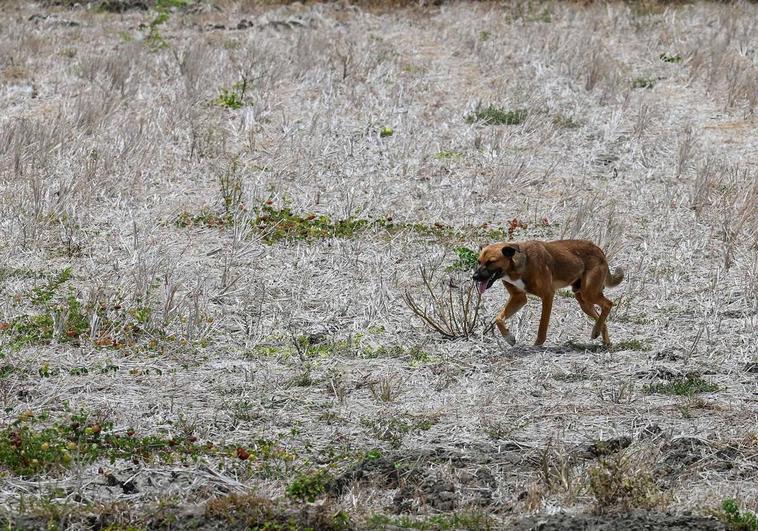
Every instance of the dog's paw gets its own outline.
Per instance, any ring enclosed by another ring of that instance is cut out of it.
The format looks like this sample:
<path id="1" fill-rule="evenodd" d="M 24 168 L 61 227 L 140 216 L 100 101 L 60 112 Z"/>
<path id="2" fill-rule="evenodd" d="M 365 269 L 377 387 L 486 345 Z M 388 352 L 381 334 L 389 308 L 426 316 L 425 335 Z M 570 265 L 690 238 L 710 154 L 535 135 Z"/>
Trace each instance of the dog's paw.
<path id="1" fill-rule="evenodd" d="M 510 346 L 514 346 L 516 344 L 516 340 L 514 336 L 509 332 L 503 336 L 505 340 Z"/>
<path id="2" fill-rule="evenodd" d="M 599 337 L 600 333 L 600 331 L 599 327 L 593 327 L 593 329 L 591 335 L 591 339 L 593 340 Z"/>

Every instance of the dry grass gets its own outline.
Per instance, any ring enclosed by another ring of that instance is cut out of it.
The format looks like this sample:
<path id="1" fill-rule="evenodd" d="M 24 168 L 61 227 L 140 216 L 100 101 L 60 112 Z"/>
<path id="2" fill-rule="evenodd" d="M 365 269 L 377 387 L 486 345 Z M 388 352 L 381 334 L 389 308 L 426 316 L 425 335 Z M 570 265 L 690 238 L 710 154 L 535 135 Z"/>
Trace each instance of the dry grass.
<path id="1" fill-rule="evenodd" d="M 603 504 L 699 511 L 718 507 L 728 494 L 750 511 L 758 502 L 755 447 L 741 442 L 755 437 L 756 356 L 758 296 L 758 128 L 756 124 L 758 7 L 755 3 L 480 3 L 276 4 L 227 0 L 175 9 L 158 25 L 156 9 L 115 14 L 84 8 L 9 2 L 0 5 L 0 253 L 0 400 L 7 453 L 0 456 L 0 513 L 73 524 L 94 520 L 128 525 L 224 516 L 246 498 L 260 501 L 260 512 L 238 513 L 240 525 L 296 514 L 286 494 L 299 477 L 324 505 L 305 520 L 359 527 L 367 522 L 436 528 L 511 522 L 530 512 L 588 512 Z M 506 299 L 500 287 L 487 291 L 479 307 L 460 274 L 444 318 L 453 332 L 446 339 L 417 319 L 402 295 L 423 293 L 420 265 L 452 265 L 457 246 L 476 248 L 495 230 L 514 239 L 580 237 L 597 241 L 628 276 L 610 295 L 617 303 L 608 325 L 618 347 L 609 351 L 589 342 L 590 325 L 570 296 L 556 299 L 546 348 L 532 348 L 540 306 L 532 301 L 509 325 L 519 342 L 512 348 L 457 313 L 463 304 L 488 323 Z M 204 452 L 137 455 L 116 461 L 75 451 L 68 462 L 43 474 L 15 475 L 7 460 L 19 457 L 18 422 L 27 423 L 43 460 L 43 429 L 81 412 L 123 434 L 197 441 Z M 697 372 L 718 390 L 694 398 L 647 392 Z M 597 456 L 586 448 L 615 436 L 633 439 L 633 454 Z M 479 109 L 518 111 L 518 120 L 466 119 Z M 72 278 L 55 283 L 68 267 Z"/>

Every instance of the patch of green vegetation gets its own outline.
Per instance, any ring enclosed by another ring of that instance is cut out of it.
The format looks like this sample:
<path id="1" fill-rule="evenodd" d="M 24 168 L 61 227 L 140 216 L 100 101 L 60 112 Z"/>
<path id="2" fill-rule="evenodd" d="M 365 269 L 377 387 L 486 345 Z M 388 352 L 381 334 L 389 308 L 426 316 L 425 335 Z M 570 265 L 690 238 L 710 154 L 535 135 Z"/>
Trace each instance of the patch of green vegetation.
<path id="1" fill-rule="evenodd" d="M 489 40 L 491 36 L 491 32 L 490 31 L 482 30 L 479 34 L 479 39 L 484 42 L 485 41 Z"/>
<path id="2" fill-rule="evenodd" d="M 632 88 L 638 89 L 642 88 L 643 89 L 650 89 L 654 87 L 656 81 L 655 78 L 645 77 L 638 77 L 632 80 Z"/>
<path id="3" fill-rule="evenodd" d="M 262 234 L 265 242 L 271 244 L 283 240 L 304 240 L 334 238 L 351 238 L 362 232 L 373 229 L 385 230 L 390 233 L 396 233 L 408 230 L 424 235 L 447 236 L 456 234 L 455 229 L 438 223 L 430 226 L 419 224 L 394 223 L 391 218 L 366 219 L 353 217 L 334 221 L 329 216 L 323 215 L 318 216 L 314 214 L 304 215 L 296 214 L 286 207 L 279 209 L 265 203 L 259 210 L 256 218 L 253 223 L 258 232 Z"/>
<path id="4" fill-rule="evenodd" d="M 643 390 L 649 394 L 661 394 L 681 396 L 691 396 L 698 393 L 716 392 L 720 390 L 718 386 L 703 379 L 698 376 L 687 375 L 664 383 L 658 383 L 645 386 Z"/>
<path id="5" fill-rule="evenodd" d="M 49 303 L 57 292 L 59 288 L 71 278 L 71 268 L 66 268 L 55 276 L 51 278 L 45 286 L 33 288 L 31 298 L 31 302 L 34 304 L 45 304 Z"/>
<path id="6" fill-rule="evenodd" d="M 206 505 L 205 517 L 211 522 L 222 522 L 227 525 L 217 527 L 221 529 L 245 529 L 267 531 L 327 530 L 334 531 L 343 531 L 356 528 L 351 523 L 349 514 L 343 511 L 336 511 L 330 503 L 307 505 L 297 502 L 295 506 L 282 499 L 272 500 L 251 494 L 239 494 L 235 493 L 210 500 Z M 166 527 L 164 522 L 162 526 L 154 525 L 150 528 Z"/>
<path id="7" fill-rule="evenodd" d="M 203 209 L 197 214 L 192 214 L 186 211 L 181 212 L 176 218 L 175 223 L 176 227 L 184 228 L 198 226 L 204 226 L 210 228 L 224 228 L 233 225 L 233 218 L 227 214 L 219 214 L 207 209 Z"/>
<path id="8" fill-rule="evenodd" d="M 470 271 L 474 269 L 478 266 L 478 253 L 470 248 L 464 247 L 456 247 L 454 250 L 458 258 L 451 265 L 446 268 L 447 271 Z"/>
<path id="9" fill-rule="evenodd" d="M 573 341 L 569 341 L 567 345 L 574 349 L 587 351 L 590 352 L 609 352 L 613 353 L 630 350 L 637 351 L 647 351 L 651 349 L 644 341 L 633 339 L 631 340 L 625 340 L 617 343 L 613 343 L 609 346 L 603 344 L 591 343 L 581 343 Z"/>
<path id="10" fill-rule="evenodd" d="M 467 511 L 422 517 L 402 516 L 389 516 L 381 514 L 373 514 L 365 523 L 365 528 L 371 530 L 381 530 L 390 528 L 411 529 L 429 531 L 466 529 L 471 530 L 490 530 L 498 529 L 498 522 L 485 512 Z"/>
<path id="11" fill-rule="evenodd" d="M 385 138 L 383 137 L 388 137 L 393 136 L 394 132 L 392 128 L 390 127 L 383 127 L 380 131 L 380 137 Z"/>
<path id="12" fill-rule="evenodd" d="M 466 123 L 481 123 L 485 125 L 517 125 L 522 123 L 527 117 L 527 112 L 525 109 L 507 110 L 491 105 L 485 108 L 479 106 L 470 114 L 466 118 Z"/>
<path id="13" fill-rule="evenodd" d="M 740 509 L 735 499 L 724 499 L 721 506 L 721 511 L 715 514 L 734 531 L 758 531 L 758 516 L 752 512 Z"/>
<path id="14" fill-rule="evenodd" d="M 222 88 L 217 98 L 212 101 L 213 104 L 234 110 L 238 110 L 244 106 L 244 98 L 247 87 L 247 80 L 243 78 L 243 80 L 233 85 L 231 89 Z"/>
<path id="15" fill-rule="evenodd" d="M 288 497 L 301 501 L 314 502 L 321 495 L 325 493 L 327 485 L 334 480 L 332 476 L 327 470 L 322 468 L 311 472 L 300 474 L 288 485 L 285 492 Z"/>
<path id="16" fill-rule="evenodd" d="M 113 321 L 106 317 L 107 309 L 103 306 L 96 305 L 85 307 L 84 303 L 75 295 L 73 288 L 69 288 L 68 296 L 61 294 L 62 288 L 72 277 L 72 271 L 68 268 L 49 278 L 46 283 L 31 290 L 29 299 L 37 312 L 18 316 L 6 323 L 0 323 L 0 334 L 3 346 L 15 351 L 28 346 L 50 344 L 53 340 L 63 343 L 80 343 L 90 332 L 90 316 L 97 314 L 101 330 L 107 330 L 118 327 Z M 150 317 L 149 308 L 136 307 L 129 312 L 123 311 L 123 320 L 119 326 L 131 335 L 146 328 Z M 94 343 L 99 346 L 117 346 L 118 342 L 109 337 L 97 338 Z"/>
<path id="17" fill-rule="evenodd" d="M 574 292 L 570 289 L 561 289 L 556 292 L 556 296 L 557 296 L 561 298 L 567 298 L 574 299 L 575 297 Z"/>
<path id="18" fill-rule="evenodd" d="M 113 434 L 111 423 L 98 423 L 82 413 L 72 416 L 68 421 L 56 423 L 46 427 L 36 425 L 47 420 L 47 415 L 34 416 L 31 412 L 26 412 L 7 427 L 0 431 L 0 465 L 15 475 L 26 477 L 41 473 L 53 473 L 68 467 L 74 460 L 88 462 L 104 457 L 114 461 L 121 458 L 149 460 L 156 457 L 169 462 L 183 458 L 195 458 L 208 452 L 207 446 L 196 445 L 192 437 L 184 439 L 166 439 L 154 436 L 138 437 L 131 431 L 124 435 Z"/>
<path id="19" fill-rule="evenodd" d="M 167 22 L 170 18 L 172 8 L 183 8 L 190 5 L 190 0 L 157 0 L 155 3 L 155 16 L 148 22 L 147 26 L 148 32 L 145 38 L 145 42 L 152 51 L 156 51 L 168 47 L 168 43 L 160 32 L 160 26 Z"/>
<path id="20" fill-rule="evenodd" d="M 69 295 L 63 302 L 55 304 L 51 300 L 53 295 L 60 283 L 51 288 L 51 284 L 43 288 L 35 288 L 32 299 L 37 305 L 42 305 L 43 313 L 35 315 L 21 315 L 6 323 L 0 328 L 7 337 L 5 345 L 15 352 L 29 345 L 49 344 L 53 339 L 57 328 L 61 335 L 56 339 L 62 343 L 76 342 L 89 331 L 89 323 L 87 318 L 84 314 L 81 301 L 73 295 Z M 69 279 L 67 275 L 63 282 Z M 61 280 L 58 276 L 55 281 Z M 55 322 L 60 320 L 64 322 Z"/>
<path id="21" fill-rule="evenodd" d="M 44 273 L 25 268 L 0 268 L 0 282 L 4 282 L 10 279 L 40 279 L 45 277 Z"/>
<path id="22" fill-rule="evenodd" d="M 669 54 L 665 52 L 659 55 L 659 58 L 663 61 L 667 63 L 673 63 L 671 64 L 681 63 L 683 59 L 682 58 L 679 54 Z"/>
<path id="23" fill-rule="evenodd" d="M 334 220 L 327 215 L 297 214 L 287 207 L 277 208 L 269 202 L 255 209 L 255 217 L 251 223 L 256 232 L 260 235 L 264 243 L 273 244 L 283 240 L 312 240 L 332 238 L 349 239 L 371 230 L 380 230 L 390 234 L 405 232 L 411 232 L 424 237 L 432 237 L 439 240 L 464 240 L 474 236 L 494 240 L 504 240 L 508 233 L 505 228 L 477 227 L 467 227 L 459 229 L 440 223 L 429 224 L 413 223 L 396 223 L 389 217 L 371 219 L 354 217 L 338 220 Z M 174 222 L 179 227 L 207 226 L 213 228 L 226 228 L 235 222 L 231 213 L 219 214 L 204 208 L 200 213 L 194 215 L 187 211 L 181 212 Z"/>
<path id="24" fill-rule="evenodd" d="M 435 158 L 442 161 L 451 160 L 459 160 L 463 158 L 463 153 L 457 151 L 449 150 L 440 151 L 434 155 Z"/>
<path id="25" fill-rule="evenodd" d="M 363 417 L 360 421 L 363 426 L 369 430 L 371 434 L 379 440 L 387 442 L 394 448 L 399 448 L 405 435 L 414 432 L 423 431 L 427 431 L 439 421 L 437 417 L 422 415 L 405 415 L 403 416 L 382 418 L 368 417 Z"/>

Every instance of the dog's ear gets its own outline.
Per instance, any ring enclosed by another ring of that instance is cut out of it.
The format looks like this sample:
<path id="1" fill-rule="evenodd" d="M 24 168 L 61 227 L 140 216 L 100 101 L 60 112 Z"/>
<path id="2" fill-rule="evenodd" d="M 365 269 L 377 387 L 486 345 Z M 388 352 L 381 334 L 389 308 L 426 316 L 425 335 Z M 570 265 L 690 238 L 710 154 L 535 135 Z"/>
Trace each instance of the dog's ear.
<path id="1" fill-rule="evenodd" d="M 513 257 L 516 253 L 520 251 L 519 247 L 516 245 L 510 245 L 502 248 L 502 253 L 505 257 L 509 258 Z"/>
<path id="2" fill-rule="evenodd" d="M 506 257 L 511 259 L 514 265 L 516 271 L 521 272 L 525 269 L 527 260 L 527 256 L 525 252 L 522 252 L 519 246 L 514 244 L 503 247 L 502 254 Z"/>
<path id="3" fill-rule="evenodd" d="M 518 252 L 512 256 L 512 261 L 517 272 L 521 273 L 525 270 L 527 262 L 527 254 L 524 252 Z"/>

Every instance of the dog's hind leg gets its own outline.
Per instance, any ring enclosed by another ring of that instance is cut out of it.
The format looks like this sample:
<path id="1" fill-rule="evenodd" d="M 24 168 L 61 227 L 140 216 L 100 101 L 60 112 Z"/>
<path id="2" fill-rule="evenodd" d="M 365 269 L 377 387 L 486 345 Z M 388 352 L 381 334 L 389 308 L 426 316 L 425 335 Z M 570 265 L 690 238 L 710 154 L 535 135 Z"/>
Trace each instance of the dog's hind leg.
<path id="1" fill-rule="evenodd" d="M 600 317 L 594 305 L 586 302 L 581 292 L 577 292 L 575 295 L 577 300 L 578 301 L 583 312 L 593 319 L 596 324 Z M 601 332 L 603 336 L 603 340 L 605 344 L 610 344 L 607 328 L 604 322 L 602 327 Z M 594 339 L 598 335 L 593 335 L 592 338 Z M 593 334 L 595 333 L 594 326 L 593 328 Z"/>
<path id="2" fill-rule="evenodd" d="M 603 340 L 603 344 L 610 345 L 606 322 L 608 316 L 614 304 L 601 293 L 598 300 L 595 301 L 601 308 L 600 316 L 593 328 L 591 339 L 597 338 L 602 332 Z"/>
<path id="3" fill-rule="evenodd" d="M 613 305 L 611 301 L 604 296 L 603 291 L 607 274 L 607 266 L 603 265 L 588 272 L 583 280 L 581 293 L 584 303 L 594 311 L 594 305 L 600 306 L 601 312 L 597 318 L 591 334 L 591 338 L 595 339 L 602 334 L 604 344 L 609 345 L 610 341 L 606 325 L 606 321 Z"/>

